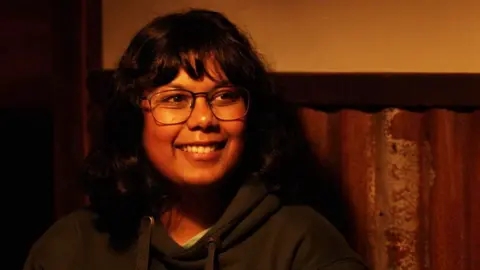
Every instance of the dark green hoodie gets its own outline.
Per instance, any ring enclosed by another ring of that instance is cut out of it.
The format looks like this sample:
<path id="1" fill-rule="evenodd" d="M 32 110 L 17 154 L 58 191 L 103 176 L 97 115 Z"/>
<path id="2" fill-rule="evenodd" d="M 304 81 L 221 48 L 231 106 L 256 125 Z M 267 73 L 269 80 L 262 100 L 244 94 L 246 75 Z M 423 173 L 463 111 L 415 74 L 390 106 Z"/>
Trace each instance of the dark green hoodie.
<path id="1" fill-rule="evenodd" d="M 95 230 L 92 220 L 96 215 L 87 210 L 80 210 L 57 221 L 33 246 L 25 265 L 24 270 L 108 269 L 123 270 L 198 269 L 247 270 L 277 270 L 288 269 L 362 270 L 367 269 L 358 257 L 349 247 L 343 238 L 326 219 L 307 206 L 283 206 L 277 196 L 268 192 L 261 183 L 251 183 L 241 187 L 224 214 L 208 233 L 190 248 L 185 249 L 174 242 L 160 224 L 155 224 L 152 218 L 146 217 L 142 224 L 138 241 L 126 253 L 118 253 L 109 248 L 107 234 Z"/>

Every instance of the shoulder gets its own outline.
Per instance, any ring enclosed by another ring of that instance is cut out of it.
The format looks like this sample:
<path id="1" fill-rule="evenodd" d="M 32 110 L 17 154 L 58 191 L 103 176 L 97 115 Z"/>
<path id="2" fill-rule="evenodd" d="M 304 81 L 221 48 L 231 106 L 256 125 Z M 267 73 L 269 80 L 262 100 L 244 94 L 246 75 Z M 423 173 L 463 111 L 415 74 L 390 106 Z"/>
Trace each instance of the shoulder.
<path id="1" fill-rule="evenodd" d="M 294 268 L 303 269 L 350 269 L 355 270 L 366 269 L 359 256 L 353 251 L 339 231 L 324 217 L 312 208 L 307 206 L 283 206 L 276 215 L 272 216 L 273 222 L 278 226 L 281 231 L 282 235 L 288 235 L 294 238 L 296 249 L 293 262 Z"/>
<path id="2" fill-rule="evenodd" d="M 87 227 L 93 227 L 92 219 L 94 214 L 89 211 L 81 209 L 83 210 L 78 210 L 59 219 L 53 225 L 49 227 L 43 235 L 36 241 L 32 247 L 32 252 L 39 252 L 42 250 L 62 247 L 67 245 L 66 242 L 77 243 L 85 232 L 84 231 L 90 229 Z M 70 244 L 67 246 L 71 246 Z"/>
<path id="3" fill-rule="evenodd" d="M 335 238 L 344 239 L 341 235 L 331 223 L 319 213 L 309 206 L 297 205 L 288 205 L 280 208 L 280 209 L 272 218 L 283 230 L 295 232 L 300 236 L 304 237 L 310 235 L 321 234 L 324 239 L 328 236 Z"/>
<path id="4" fill-rule="evenodd" d="M 63 217 L 56 221 L 32 246 L 24 269 L 43 269 L 45 263 L 46 264 L 68 262 L 73 261 L 76 255 L 78 249 L 81 245 L 83 235 L 95 230 L 92 223 L 93 213 L 87 210 L 82 209 L 74 212 Z"/>

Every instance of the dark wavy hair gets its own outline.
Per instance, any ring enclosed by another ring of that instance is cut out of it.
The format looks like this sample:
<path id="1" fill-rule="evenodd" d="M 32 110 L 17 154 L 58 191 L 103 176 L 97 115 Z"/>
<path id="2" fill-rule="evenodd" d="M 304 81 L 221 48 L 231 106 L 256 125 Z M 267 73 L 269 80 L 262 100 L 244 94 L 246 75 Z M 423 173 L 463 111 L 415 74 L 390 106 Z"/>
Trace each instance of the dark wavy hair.
<path id="1" fill-rule="evenodd" d="M 206 67 L 207 61 L 214 60 L 232 84 L 244 87 L 250 91 L 251 103 L 247 117 L 246 136 L 246 148 L 242 159 L 250 162 L 241 170 L 251 176 L 268 179 L 267 175 L 275 165 L 275 160 L 281 155 L 280 146 L 285 144 L 286 130 L 281 119 L 281 111 L 282 103 L 272 86 L 266 66 L 252 45 L 247 35 L 243 33 L 221 13 L 206 10 L 193 9 L 183 12 L 157 17 L 137 33 L 123 55 L 114 73 L 115 90 L 104 114 L 104 136 L 102 146 L 91 151 L 86 160 L 82 176 L 90 202 L 90 208 L 97 214 L 96 227 L 101 231 L 109 233 L 111 245 L 117 250 L 126 250 L 135 239 L 141 217 L 147 215 L 158 216 L 168 195 L 166 186 L 168 182 L 151 166 L 142 148 L 143 113 L 138 104 L 139 97 L 150 89 L 167 84 L 176 77 L 180 69 L 184 69 L 192 79 L 198 79 L 210 75 Z M 272 185 L 277 184 L 266 181 Z"/>

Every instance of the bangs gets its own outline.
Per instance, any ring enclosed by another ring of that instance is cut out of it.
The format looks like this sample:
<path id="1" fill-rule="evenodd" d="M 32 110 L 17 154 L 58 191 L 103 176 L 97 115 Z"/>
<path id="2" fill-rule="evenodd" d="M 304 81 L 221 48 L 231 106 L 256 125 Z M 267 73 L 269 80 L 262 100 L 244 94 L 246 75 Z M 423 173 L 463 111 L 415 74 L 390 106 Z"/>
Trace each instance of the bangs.
<path id="1" fill-rule="evenodd" d="M 173 53 L 173 57 L 167 54 L 152 66 L 152 71 L 150 77 L 151 81 L 146 84 L 154 88 L 168 84 L 176 78 L 180 70 L 184 70 L 193 80 L 202 80 L 205 76 L 214 81 L 221 81 L 225 79 L 231 83 L 238 86 L 247 87 L 254 85 L 255 71 L 253 68 L 248 68 L 253 66 L 248 59 L 242 58 L 233 50 L 228 50 L 224 46 L 221 51 L 210 48 L 205 48 L 204 50 L 181 52 L 183 51 Z"/>
<path id="2" fill-rule="evenodd" d="M 205 19 L 206 14 L 194 14 L 190 16 L 182 16 L 177 14 L 154 20 L 135 36 L 121 61 L 118 71 L 124 70 L 122 77 L 129 77 L 137 95 L 147 90 L 168 84 L 176 78 L 180 70 L 184 70 L 192 79 L 199 80 L 206 76 L 215 81 L 220 77 L 225 77 L 230 83 L 250 89 L 254 86 L 258 86 L 257 78 L 266 73 L 261 62 L 246 36 L 239 31 L 234 25 L 217 17 Z"/>

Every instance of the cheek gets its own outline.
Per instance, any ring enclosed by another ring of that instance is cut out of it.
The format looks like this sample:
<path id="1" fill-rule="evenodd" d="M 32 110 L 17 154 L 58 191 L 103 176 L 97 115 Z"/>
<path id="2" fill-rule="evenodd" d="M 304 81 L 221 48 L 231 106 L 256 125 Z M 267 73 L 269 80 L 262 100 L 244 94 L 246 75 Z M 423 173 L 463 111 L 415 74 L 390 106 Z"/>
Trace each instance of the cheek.
<path id="1" fill-rule="evenodd" d="M 240 157 L 243 152 L 245 141 L 245 131 L 246 127 L 244 122 L 225 122 L 221 124 L 221 126 L 222 130 L 226 133 L 230 142 L 230 147 L 229 151 L 231 156 Z"/>
<path id="2" fill-rule="evenodd" d="M 173 149 L 172 144 L 177 136 L 182 126 L 170 125 L 172 126 L 165 126 L 157 125 L 153 119 L 148 115 L 146 115 L 145 118 L 143 134 L 143 144 L 145 151 L 147 155 L 151 161 L 159 170 L 163 171 L 169 162 L 172 158 L 173 153 Z"/>
<path id="3" fill-rule="evenodd" d="M 235 122 L 231 121 L 233 122 L 222 122 L 220 125 L 221 129 L 230 137 L 237 138 L 243 137 L 245 132 L 246 127 L 246 123 L 241 121 Z"/>

